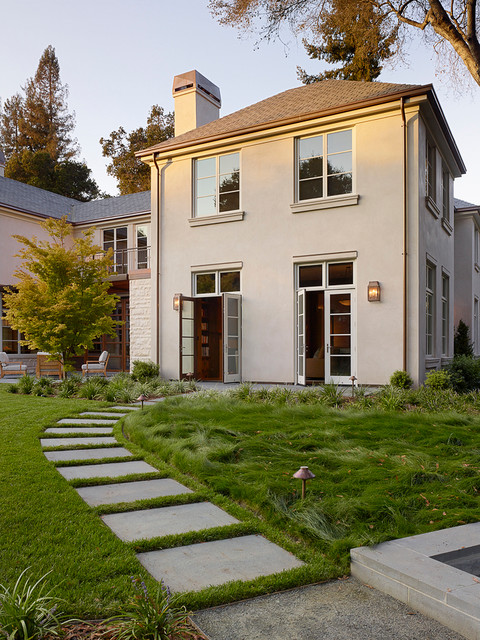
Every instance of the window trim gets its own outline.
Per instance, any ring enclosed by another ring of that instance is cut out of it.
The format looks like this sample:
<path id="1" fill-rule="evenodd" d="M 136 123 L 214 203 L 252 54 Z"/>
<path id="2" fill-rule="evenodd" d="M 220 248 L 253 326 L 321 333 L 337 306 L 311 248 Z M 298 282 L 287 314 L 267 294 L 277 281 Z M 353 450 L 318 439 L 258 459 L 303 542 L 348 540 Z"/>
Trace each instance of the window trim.
<path id="1" fill-rule="evenodd" d="M 450 314 L 450 278 L 449 274 L 442 270 L 441 306 L 441 352 L 442 357 L 448 357 L 449 353 Z M 445 293 L 445 282 L 447 288 Z"/>
<path id="2" fill-rule="evenodd" d="M 437 149 L 427 136 L 425 150 L 425 199 L 426 207 L 435 218 L 440 217 L 440 210 L 437 203 L 437 178 L 436 174 L 437 168 Z"/>

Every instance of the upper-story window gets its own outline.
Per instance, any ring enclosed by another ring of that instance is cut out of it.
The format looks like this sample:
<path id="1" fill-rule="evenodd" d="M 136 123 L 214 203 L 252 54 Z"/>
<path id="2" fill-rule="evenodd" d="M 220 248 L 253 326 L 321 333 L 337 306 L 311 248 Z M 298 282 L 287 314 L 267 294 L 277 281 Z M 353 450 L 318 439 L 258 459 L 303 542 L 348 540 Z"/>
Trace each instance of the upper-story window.
<path id="1" fill-rule="evenodd" d="M 352 193 L 353 183 L 353 173 L 352 130 L 346 130 L 317 136 L 299 139 L 297 144 L 298 182 L 297 196 L 299 201 L 348 194 Z"/>
<path id="2" fill-rule="evenodd" d="M 195 161 L 195 217 L 212 216 L 233 211 L 238 211 L 240 207 L 240 158 L 238 152 L 219 156 L 199 159 Z"/>
<path id="3" fill-rule="evenodd" d="M 451 222 L 450 207 L 450 174 L 448 170 L 444 164 L 442 167 L 442 216 L 443 220 L 449 223 Z"/>
<path id="4" fill-rule="evenodd" d="M 149 243 L 150 225 L 148 224 L 136 225 L 136 268 L 141 269 L 146 269 L 150 267 L 149 254 Z"/>
<path id="5" fill-rule="evenodd" d="M 434 203 L 436 200 L 436 148 L 427 140 L 426 147 L 426 194 Z"/>
<path id="6" fill-rule="evenodd" d="M 117 273 L 122 274 L 127 273 L 127 227 L 116 227 L 118 228 L 105 229 L 103 232 L 103 247 L 105 251 L 112 248 L 114 253 L 113 260 L 113 270 Z"/>

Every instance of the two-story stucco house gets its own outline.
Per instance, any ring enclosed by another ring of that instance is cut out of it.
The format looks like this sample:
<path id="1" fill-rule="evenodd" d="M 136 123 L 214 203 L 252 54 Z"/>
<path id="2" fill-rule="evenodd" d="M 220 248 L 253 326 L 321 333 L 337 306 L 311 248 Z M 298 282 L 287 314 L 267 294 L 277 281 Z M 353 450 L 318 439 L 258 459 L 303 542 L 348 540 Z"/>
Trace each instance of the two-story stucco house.
<path id="1" fill-rule="evenodd" d="M 219 119 L 220 90 L 195 70 L 174 78 L 175 137 L 137 154 L 152 167 L 152 359 L 159 362 L 164 376 L 230 381 L 245 380 L 302 384 L 323 381 L 349 383 L 352 375 L 362 384 L 385 384 L 394 370 L 405 369 L 420 383 L 428 369 L 437 368 L 453 355 L 454 281 L 455 266 L 453 181 L 466 169 L 431 84 L 423 86 L 329 80 L 287 91 Z"/>

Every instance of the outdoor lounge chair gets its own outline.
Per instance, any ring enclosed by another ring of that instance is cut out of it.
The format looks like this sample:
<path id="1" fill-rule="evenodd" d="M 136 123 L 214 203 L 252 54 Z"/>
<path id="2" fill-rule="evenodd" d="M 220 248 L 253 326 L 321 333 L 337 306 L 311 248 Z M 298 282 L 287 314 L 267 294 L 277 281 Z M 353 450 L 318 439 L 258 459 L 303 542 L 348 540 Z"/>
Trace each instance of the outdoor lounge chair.
<path id="1" fill-rule="evenodd" d="M 11 361 L 8 356 L 6 352 L 0 352 L 0 378 L 2 378 L 6 375 L 19 374 L 25 376 L 27 372 L 27 366 L 18 361 Z"/>
<path id="2" fill-rule="evenodd" d="M 36 373 L 36 377 L 41 377 L 47 375 L 58 375 L 59 379 L 64 379 L 65 375 L 63 365 L 61 361 L 57 360 L 49 360 L 49 353 L 45 352 L 37 352 Z"/>
<path id="3" fill-rule="evenodd" d="M 107 351 L 103 351 L 98 359 L 99 360 L 87 360 L 87 363 L 82 365 L 82 377 L 89 373 L 103 373 L 106 378 L 107 371 L 107 366 L 109 358 L 109 354 Z"/>

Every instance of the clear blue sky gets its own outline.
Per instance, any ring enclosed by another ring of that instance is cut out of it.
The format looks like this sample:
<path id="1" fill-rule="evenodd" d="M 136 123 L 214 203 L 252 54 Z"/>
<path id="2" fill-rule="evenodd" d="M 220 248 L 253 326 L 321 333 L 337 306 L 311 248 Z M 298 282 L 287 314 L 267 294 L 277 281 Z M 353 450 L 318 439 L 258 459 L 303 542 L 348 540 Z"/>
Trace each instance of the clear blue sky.
<path id="1" fill-rule="evenodd" d="M 100 187 L 112 195 L 116 195 L 116 183 L 106 172 L 99 139 L 122 125 L 127 131 L 145 124 L 149 109 L 154 103 L 173 111 L 171 89 L 174 75 L 196 68 L 221 88 L 223 104 L 221 116 L 300 84 L 296 76 L 296 65 L 304 66 L 311 73 L 318 71 L 318 63 L 308 60 L 300 41 L 287 33 L 283 34 L 284 42 L 261 43 L 256 47 L 256 36 L 239 38 L 236 30 L 218 24 L 209 13 L 206 0 L 135 0 L 81 0 L 0 0 L 0 14 L 2 18 L 0 97 L 4 100 L 18 91 L 28 77 L 33 76 L 43 50 L 50 44 L 55 48 L 60 63 L 62 81 L 70 86 L 69 109 L 76 112 L 76 135 L 81 148 L 81 158 L 85 159 Z M 383 71 L 381 81 L 423 84 L 433 83 L 468 170 L 467 175 L 456 182 L 454 195 L 470 202 L 480 203 L 480 128 L 479 124 L 480 88 L 470 82 L 471 91 L 456 92 L 447 81 L 439 80 L 435 74 L 436 63 L 431 49 L 421 46 L 414 40 L 410 46 L 409 64 Z"/>

